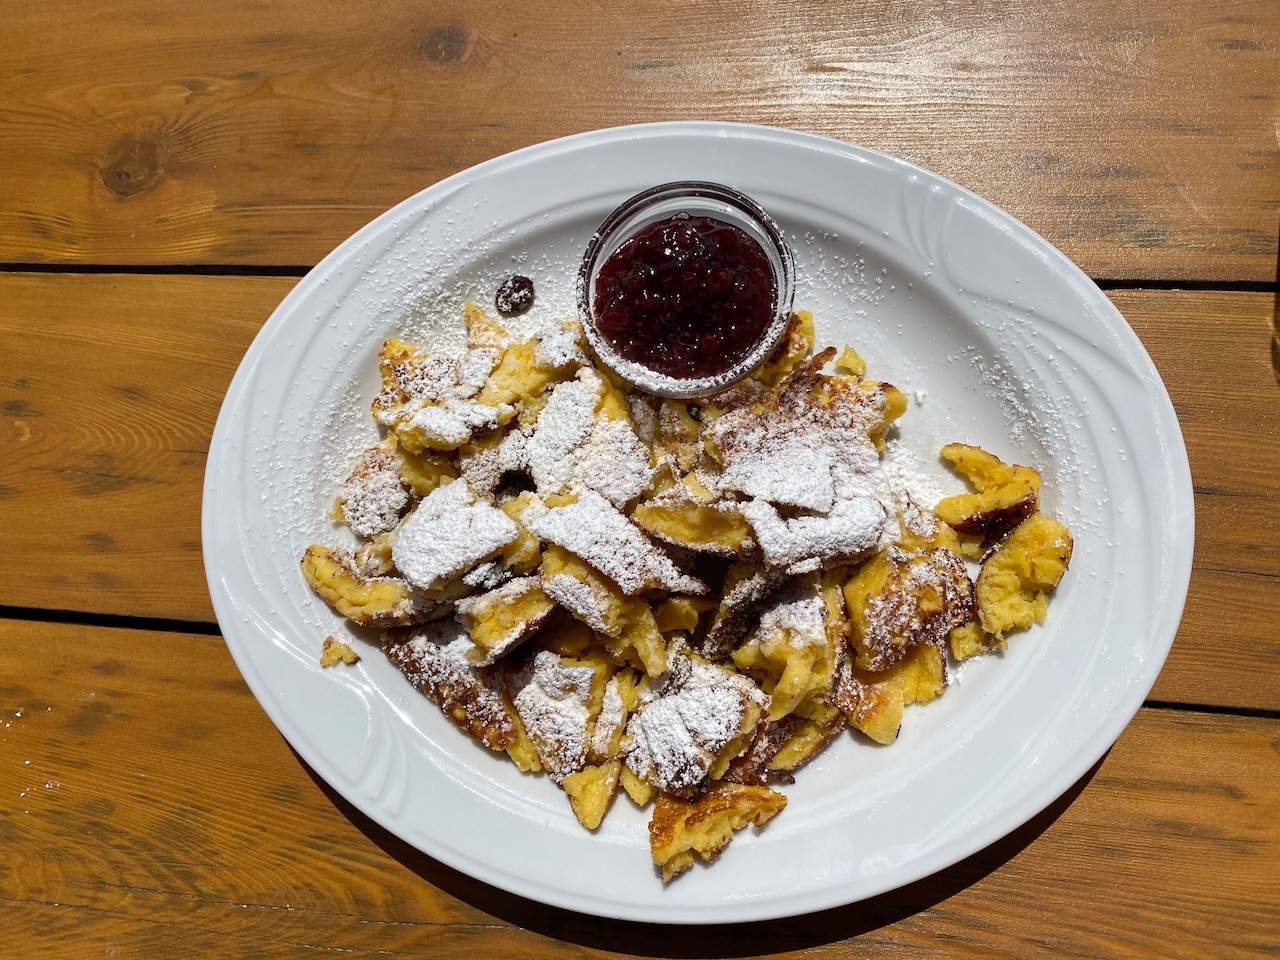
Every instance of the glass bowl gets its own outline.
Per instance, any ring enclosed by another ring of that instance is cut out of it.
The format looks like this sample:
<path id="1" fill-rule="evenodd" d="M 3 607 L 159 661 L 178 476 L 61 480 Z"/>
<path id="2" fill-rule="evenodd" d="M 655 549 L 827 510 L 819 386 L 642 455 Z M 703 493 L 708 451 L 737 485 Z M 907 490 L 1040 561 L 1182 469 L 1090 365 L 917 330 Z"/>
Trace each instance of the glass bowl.
<path id="1" fill-rule="evenodd" d="M 794 296 L 794 267 L 791 251 L 776 223 L 756 201 L 727 185 L 699 181 L 677 181 L 653 187 L 626 200 L 605 219 L 588 244 L 578 277 L 578 300 L 588 342 L 600 361 L 635 387 L 658 396 L 683 399 L 712 395 L 750 376 L 772 353 L 786 331 Z M 772 316 L 762 334 L 752 341 L 743 356 L 726 369 L 703 376 L 683 377 L 670 375 L 621 354 L 598 326 L 597 282 L 602 269 L 617 250 L 650 225 L 684 214 L 691 218 L 706 218 L 738 228 L 757 244 L 767 260 L 772 273 Z"/>

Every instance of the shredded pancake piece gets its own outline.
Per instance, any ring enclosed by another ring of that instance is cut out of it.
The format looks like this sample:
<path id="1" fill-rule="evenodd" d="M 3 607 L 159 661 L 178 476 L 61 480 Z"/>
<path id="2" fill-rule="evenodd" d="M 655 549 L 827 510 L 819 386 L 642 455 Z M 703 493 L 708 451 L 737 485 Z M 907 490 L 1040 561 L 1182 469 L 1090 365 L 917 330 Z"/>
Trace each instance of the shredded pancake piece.
<path id="1" fill-rule="evenodd" d="M 479 649 L 473 652 L 472 660 L 480 665 L 491 665 L 543 626 L 556 611 L 556 603 L 542 591 L 541 578 L 535 575 L 511 580 L 493 590 L 459 600 L 456 604 L 456 615 Z"/>
<path id="2" fill-rule="evenodd" d="M 766 563 L 771 565 L 788 567 L 808 561 L 845 560 L 855 559 L 873 549 L 878 543 L 887 518 L 886 510 L 880 502 L 870 498 L 861 497 L 838 502 L 828 515 L 807 515 L 785 518 L 770 504 L 763 500 L 754 500 L 742 505 L 742 512 L 751 525 Z"/>
<path id="3" fill-rule="evenodd" d="M 635 775 L 656 785 L 663 792 L 686 798 L 697 795 L 705 786 L 712 767 L 736 742 L 741 741 L 732 756 L 744 749 L 769 705 L 769 696 L 746 677 L 693 657 L 681 643 L 668 650 L 669 672 L 646 691 L 637 710 L 628 723 L 626 734 L 630 741 L 625 762 Z"/>
<path id="4" fill-rule="evenodd" d="M 663 883 L 669 882 L 693 865 L 696 856 L 706 861 L 713 860 L 730 841 L 734 833 L 750 824 L 762 827 L 785 807 L 787 800 L 785 796 L 766 787 L 722 782 L 714 785 L 704 794 L 692 802 L 661 794 L 656 801 L 649 828 L 651 849 L 655 864 L 661 868 Z"/>
<path id="5" fill-rule="evenodd" d="M 703 427 L 705 442 L 723 466 L 720 486 L 770 503 L 824 513 L 832 509 L 837 499 L 836 481 L 841 474 L 864 474 L 877 465 L 877 451 L 868 434 L 883 424 L 889 408 L 883 388 L 863 390 L 845 378 L 826 376 L 820 370 L 836 353 L 832 348 L 819 354 L 788 376 L 759 403 L 735 408 Z"/>
<path id="6" fill-rule="evenodd" d="M 313 544 L 305 552 L 300 565 L 305 579 L 315 592 L 337 612 L 358 625 L 380 627 L 405 626 L 423 622 L 436 615 L 442 603 L 415 593 L 408 582 L 398 577 L 368 575 L 346 551 Z"/>
<path id="7" fill-rule="evenodd" d="M 574 317 L 534 337 L 534 358 L 541 366 L 553 369 L 560 369 L 572 366 L 586 366 L 588 359 L 582 347 L 582 327 Z"/>
<path id="8" fill-rule="evenodd" d="M 984 562 L 974 590 L 982 629 L 1002 642 L 1007 631 L 1024 629 L 1043 620 L 1047 612 L 1048 592 L 1055 588 L 1068 569 L 1073 549 L 1073 541 L 1065 526 L 1037 511 L 1017 526 Z"/>
<path id="9" fill-rule="evenodd" d="M 950 630 L 971 620 L 974 615 L 973 586 L 959 557 L 942 548 L 916 554 L 891 547 L 866 563 L 843 589 L 850 612 L 857 666 L 867 670 L 884 670 L 902 660 L 912 648 L 924 642 L 940 646 L 947 640 Z"/>
<path id="10" fill-rule="evenodd" d="M 400 459 L 396 453 L 395 439 L 391 437 L 384 443 L 366 450 L 360 457 L 342 488 L 338 503 L 343 518 L 354 533 L 363 538 L 371 538 L 392 529 L 409 504 L 411 497 L 400 479 Z"/>
<path id="11" fill-rule="evenodd" d="M 328 668 L 341 663 L 348 665 L 354 665 L 360 661 L 360 657 L 350 645 L 331 636 L 327 636 L 323 642 L 320 662 L 321 668 Z"/>
<path id="12" fill-rule="evenodd" d="M 495 679 L 488 672 L 477 668 L 467 657 L 475 645 L 456 623 L 447 619 L 418 628 L 386 631 L 383 648 L 389 660 L 399 668 L 410 682 L 441 708 L 452 721 L 490 749 L 502 750 L 517 742 L 517 728 Z"/>
<path id="13" fill-rule="evenodd" d="M 775 721 L 790 713 L 807 697 L 821 695 L 830 684 L 833 659 L 827 625 L 827 607 L 822 594 L 820 574 L 812 573 L 794 578 L 762 612 L 759 623 L 749 640 L 733 654 L 734 663 L 744 672 L 763 675 L 775 681 L 771 691 L 772 701 L 767 720 Z"/>
<path id="14" fill-rule="evenodd" d="M 939 455 L 974 486 L 976 493 L 952 496 L 939 501 L 935 507 L 938 516 L 959 533 L 980 537 L 985 545 L 998 541 L 1037 510 L 1041 477 L 1036 470 L 1018 465 L 1008 465 L 980 447 L 953 443 L 943 447 Z"/>
<path id="15" fill-rule="evenodd" d="M 683 574 L 669 557 L 638 528 L 601 495 L 591 490 L 583 490 L 573 503 L 541 511 L 528 510 L 524 516 L 527 528 L 540 538 L 559 545 L 582 559 L 607 576 L 629 596 L 651 588 L 661 588 L 671 592 L 701 594 L 706 592 L 706 585 L 694 577 Z"/>
<path id="16" fill-rule="evenodd" d="M 539 415 L 532 434 L 526 444 L 529 472 L 539 493 L 544 496 L 567 492 L 575 475 L 577 462 L 594 423 L 596 407 L 602 393 L 602 382 L 595 372 L 584 368 L 575 379 L 556 384 Z"/>
<path id="17" fill-rule="evenodd" d="M 629 712 L 626 698 L 623 692 L 624 676 L 629 687 L 634 685 L 633 673 L 628 672 L 621 675 L 616 674 L 610 678 L 604 690 L 600 712 L 596 719 L 589 746 L 591 755 L 595 758 L 602 759 L 615 757 L 618 753 L 621 739 Z"/>
<path id="18" fill-rule="evenodd" d="M 381 365 L 384 387 L 373 403 L 374 419 L 393 430 L 402 444 L 413 453 L 426 449 L 452 450 L 467 442 L 475 432 L 491 430 L 510 419 L 515 410 L 507 404 L 489 405 L 475 399 L 486 383 L 498 359 L 497 351 L 485 348 L 471 349 L 460 359 L 442 356 L 429 356 L 399 341 L 389 340 L 383 349 Z"/>
<path id="19" fill-rule="evenodd" d="M 497 560 L 492 560 L 480 564 L 464 574 L 461 578 L 463 585 L 470 588 L 483 591 L 492 591 L 512 579 L 512 573 L 504 567 L 502 563 Z"/>
<path id="20" fill-rule="evenodd" d="M 761 615 L 759 623 L 752 640 L 763 645 L 779 644 L 796 651 L 825 646 L 827 639 L 825 622 L 827 616 L 817 577 L 811 574 L 796 579 L 776 597 L 774 601 Z"/>
<path id="21" fill-rule="evenodd" d="M 631 519 L 648 533 L 671 545 L 699 552 L 746 559 L 756 554 L 756 546 L 751 527 L 742 513 L 740 502 L 726 500 L 716 500 L 708 485 L 694 474 L 635 507 Z"/>
<path id="22" fill-rule="evenodd" d="M 591 488 L 620 508 L 641 495 L 652 474 L 649 451 L 626 420 L 601 416 L 597 411 L 606 388 L 602 378 L 591 368 L 582 368 L 574 379 L 556 385 L 539 416 L 534 431 L 525 446 L 529 472 L 540 495 L 547 496 Z"/>
<path id="23" fill-rule="evenodd" d="M 425 591 L 467 571 L 477 564 L 492 557 L 517 538 L 519 531 L 515 523 L 502 511 L 475 497 L 465 480 L 459 479 L 438 488 L 424 499 L 402 525 L 393 545 L 392 554 L 396 566 L 410 582 Z"/>
<path id="24" fill-rule="evenodd" d="M 725 773 L 724 780 L 745 785 L 764 785 L 772 781 L 791 779 L 785 774 L 777 774 L 769 769 L 769 763 L 800 728 L 804 722 L 804 718 L 795 714 L 789 714 L 760 728 L 746 750 L 730 764 Z"/>
<path id="25" fill-rule="evenodd" d="M 768 567 L 762 564 L 740 562 L 732 565 L 727 572 L 721 599 L 702 643 L 701 652 L 712 660 L 722 660 L 745 638 L 762 603 L 784 583 L 788 575 L 782 567 Z"/>
<path id="26" fill-rule="evenodd" d="M 487 499 L 494 499 L 502 487 L 504 481 L 513 475 L 526 473 L 528 469 L 527 437 L 520 429 L 514 429 L 502 434 L 493 434 L 481 441 L 461 447 L 459 461 L 462 475 L 468 482 L 475 493 Z"/>
<path id="27" fill-rule="evenodd" d="M 620 636 L 623 625 L 620 612 L 610 589 L 598 578 L 580 579 L 567 573 L 558 573 L 544 581 L 544 591 L 576 618 L 597 632 L 609 636 Z"/>
<path id="28" fill-rule="evenodd" d="M 542 649 L 517 668 L 506 672 L 508 690 L 515 708 L 549 776 L 559 785 L 565 777 L 583 768 L 586 764 L 593 689 L 599 674 L 594 666 L 583 664 L 565 664 L 557 654 Z"/>

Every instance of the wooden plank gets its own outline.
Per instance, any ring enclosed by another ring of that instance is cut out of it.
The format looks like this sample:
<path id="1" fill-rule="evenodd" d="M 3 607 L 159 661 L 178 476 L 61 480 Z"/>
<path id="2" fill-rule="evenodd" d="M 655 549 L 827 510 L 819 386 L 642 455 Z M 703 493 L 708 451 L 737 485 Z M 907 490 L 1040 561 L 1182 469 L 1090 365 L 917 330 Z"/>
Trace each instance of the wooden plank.
<path id="1" fill-rule="evenodd" d="M 1094 276 L 1271 280 L 1275 277 L 1280 156 L 1272 126 L 1280 82 L 1280 6 L 1263 0 L 1210 4 L 1181 0 L 1159 5 L 1130 0 L 1012 6 L 995 0 L 944 7 L 912 0 L 851 6 L 838 0 L 793 0 L 745 9 L 729 0 L 697 5 L 603 4 L 569 0 L 536 9 L 510 2 L 389 4 L 371 18 L 364 6 L 334 0 L 200 6 L 70 1 L 7 5 L 0 72 L 0 262 L 310 264 L 378 213 L 435 181 L 490 157 L 561 135 L 638 121 L 711 118 L 794 127 L 885 150 L 936 170 L 1004 206 L 1058 245 Z"/>
<path id="2" fill-rule="evenodd" d="M 24 562 L 0 567 L 0 590 L 10 605 L 204 621 L 212 621 L 199 547 L 200 498 L 205 456 L 219 406 L 238 359 L 257 329 L 294 282 L 284 278 L 0 275 L 0 505 L 0 522 L 9 549 Z M 1260 442 L 1280 425 L 1280 394 L 1267 349 L 1274 298 L 1261 294 L 1132 291 L 1114 298 L 1144 338 L 1175 399 L 1189 446 L 1197 492 L 1197 564 L 1181 632 L 1153 697 L 1183 702 L 1280 709 L 1280 686 L 1273 681 L 1280 652 L 1280 529 L 1280 447 Z"/>
<path id="3" fill-rule="evenodd" d="M 281 957 L 344 952 L 431 957 L 682 955 L 803 953 L 818 958 L 925 956 L 1129 956 L 1147 958 L 1226 958 L 1267 956 L 1280 932 L 1280 885 L 1273 867 L 1280 852 L 1280 721 L 1165 710 L 1142 710 L 1101 765 L 1026 827 L 950 870 L 869 902 L 795 921 L 681 930 L 593 920 L 510 897 L 437 865 L 372 824 L 310 775 L 273 729 L 239 678 L 218 637 L 0 620 L 0 899 L 8 949 L 16 956 L 155 958 L 199 955 Z"/>
<path id="4" fill-rule="evenodd" d="M 1189 449 L 1197 490 L 1209 496 L 1229 495 L 1240 501 L 1276 495 L 1280 447 L 1266 442 L 1280 426 L 1280 302 L 1274 294 L 1127 290 L 1110 292 L 1109 297 L 1130 323 L 1150 354 L 1172 398 Z M 1255 507 L 1246 502 L 1236 506 L 1251 522 L 1262 519 Z M 1280 572 L 1274 544 L 1268 571 Z"/>
<path id="5" fill-rule="evenodd" d="M 0 281 L 0 521 L 4 525 L 6 548 L 24 559 L 1 574 L 6 604 L 212 621 L 212 611 L 204 581 L 200 541 L 201 496 L 206 455 L 220 405 L 240 359 L 271 310 L 296 281 L 291 279 L 104 276 L 6 275 Z"/>
<path id="6" fill-rule="evenodd" d="M 1280 660 L 1280 442 L 1280 362 L 1271 338 L 1277 335 L 1277 300 L 1272 294 L 1112 292 L 1111 298 L 1142 339 L 1170 393 L 1183 430 L 1196 492 L 1196 546 L 1194 574 L 1174 653 L 1151 695 L 1156 699 L 1280 709 L 1280 685 L 1276 681 L 1276 665 Z"/>

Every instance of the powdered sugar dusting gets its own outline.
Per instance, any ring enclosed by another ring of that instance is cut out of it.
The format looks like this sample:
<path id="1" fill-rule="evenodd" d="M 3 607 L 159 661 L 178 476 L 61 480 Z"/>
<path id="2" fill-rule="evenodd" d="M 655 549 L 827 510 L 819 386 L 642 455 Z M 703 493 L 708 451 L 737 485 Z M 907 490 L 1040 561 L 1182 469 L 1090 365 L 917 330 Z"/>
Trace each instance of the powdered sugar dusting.
<path id="1" fill-rule="evenodd" d="M 912 509 L 919 511 L 922 504 L 933 505 L 945 496 L 932 476 L 926 472 L 918 457 L 899 440 L 889 442 L 878 459 L 868 471 L 841 473 L 838 478 L 839 493 L 846 498 L 864 497 L 876 500 L 885 508 L 886 520 L 882 530 L 879 546 L 883 547 L 903 539 L 904 532 L 897 519 Z"/>
<path id="2" fill-rule="evenodd" d="M 508 677 L 514 706 L 546 770 L 553 781 L 561 785 L 565 777 L 585 766 L 588 740 L 589 704 L 594 671 L 590 666 L 564 665 L 558 655 L 544 650 Z"/>
<path id="3" fill-rule="evenodd" d="M 830 379 L 824 382 L 825 394 L 820 400 L 813 395 L 815 384 L 821 380 L 820 367 L 830 353 L 816 357 L 785 380 L 761 414 L 751 407 L 738 407 L 706 425 L 702 432 L 717 449 L 724 469 L 719 481 L 721 487 L 776 504 L 823 512 L 829 511 L 840 496 L 838 477 L 867 472 L 876 461 L 876 451 L 867 434 L 883 421 L 887 403 L 883 389 L 855 386 L 850 380 Z"/>
<path id="4" fill-rule="evenodd" d="M 410 426 L 432 441 L 454 447 L 464 444 L 476 430 L 490 430 L 497 427 L 501 415 L 511 409 L 505 405 L 501 408 L 471 401 L 451 400 L 445 405 L 432 405 L 422 406 L 405 418 Z"/>
<path id="5" fill-rule="evenodd" d="M 582 328 L 577 318 L 573 317 L 535 337 L 535 358 L 539 364 L 555 369 L 561 368 L 572 364 L 585 365 L 589 362 L 582 348 Z"/>
<path id="6" fill-rule="evenodd" d="M 611 420 L 598 415 L 596 409 L 604 392 L 604 382 L 593 369 L 582 368 L 575 379 L 556 385 L 546 405 L 540 413 L 532 435 L 524 445 L 524 457 L 538 493 L 543 496 L 592 488 L 620 508 L 639 496 L 652 476 L 649 451 L 626 420 Z"/>
<path id="7" fill-rule="evenodd" d="M 543 496 L 566 492 L 575 474 L 577 465 L 594 422 L 594 412 L 603 390 L 602 381 L 594 371 L 584 368 L 575 379 L 557 384 L 538 418 L 535 430 L 526 445 L 529 470 L 539 493 Z"/>
<path id="8" fill-rule="evenodd" d="M 575 468 L 575 477 L 583 485 L 598 492 L 620 509 L 641 495 L 654 474 L 650 464 L 650 453 L 627 421 L 598 418 L 595 422 Z"/>
<path id="9" fill-rule="evenodd" d="M 1063 397 L 1071 395 L 1069 390 L 1053 388 L 1046 375 L 1034 379 L 1018 374 L 1004 357 L 985 353 L 974 347 L 964 347 L 952 358 L 964 364 L 978 376 L 984 389 L 996 400 L 1007 427 L 1010 440 L 1024 451 L 1034 443 L 1044 453 L 1041 459 L 1046 477 L 1047 495 L 1071 486 L 1075 482 L 1088 480 L 1079 443 L 1078 432 L 1069 425 L 1066 417 L 1090 417 L 1089 407 L 1064 408 Z M 1072 529 L 1099 528 L 1097 511 L 1082 510 L 1078 504 L 1062 504 Z M 1048 361 L 1058 378 L 1069 378 L 1074 367 L 1064 356 Z"/>
<path id="10" fill-rule="evenodd" d="M 888 555 L 895 568 L 887 587 L 871 597 L 864 612 L 861 639 L 865 660 L 858 665 L 874 670 L 887 669 L 902 659 L 908 649 L 923 643 L 944 644 L 950 630 L 968 621 L 973 615 L 972 584 L 966 573 L 961 559 L 946 549 L 935 549 L 924 555 L 914 556 L 890 547 Z M 934 603 L 924 603 L 925 596 L 934 598 Z"/>
<path id="11" fill-rule="evenodd" d="M 462 400 L 472 399 L 481 392 L 498 361 L 500 355 L 496 349 L 484 347 L 473 347 L 466 352 L 458 366 L 456 398 Z"/>
<path id="12" fill-rule="evenodd" d="M 445 673 L 460 672 L 469 675 L 478 676 L 467 656 L 474 644 L 459 628 L 457 624 L 442 619 L 414 629 L 407 645 L 424 665 L 423 670 Z"/>
<path id="13" fill-rule="evenodd" d="M 781 590 L 770 606 L 763 611 L 753 639 L 763 644 L 781 643 L 798 650 L 812 646 L 825 646 L 827 642 L 826 629 L 826 607 L 821 594 L 818 576 L 810 575 L 796 578 Z"/>
<path id="14" fill-rule="evenodd" d="M 390 370 L 392 380 L 375 399 L 373 409 L 375 420 L 386 427 L 406 426 L 431 442 L 452 448 L 466 442 L 474 432 L 491 430 L 514 412 L 507 404 L 493 406 L 477 402 L 473 399 L 484 386 L 497 360 L 497 351 L 486 348 L 473 348 L 460 359 L 441 355 L 428 355 L 418 352 L 394 353 L 384 358 L 384 368 Z"/>
<path id="15" fill-rule="evenodd" d="M 832 508 L 835 494 L 833 477 L 834 459 L 829 450 L 815 448 L 798 437 L 784 438 L 772 444 L 762 436 L 760 445 L 749 452 L 732 457 L 719 478 L 721 487 L 778 504 L 825 512 Z"/>
<path id="16" fill-rule="evenodd" d="M 658 435 L 658 402 L 656 398 L 640 393 L 632 393 L 627 399 L 629 411 L 638 436 L 647 443 L 653 443 Z"/>
<path id="17" fill-rule="evenodd" d="M 489 674 L 474 667 L 468 656 L 476 647 L 458 624 L 450 619 L 427 624 L 409 631 L 397 630 L 387 632 L 384 649 L 388 657 L 404 674 L 408 680 L 441 707 L 446 716 L 491 748 L 498 749 L 515 741 L 516 730 L 502 694 Z"/>
<path id="18" fill-rule="evenodd" d="M 682 574 L 666 554 L 600 494 L 584 489 L 573 504 L 541 511 L 528 509 L 523 516 L 526 527 L 539 538 L 553 542 L 573 553 L 610 578 L 629 596 L 651 587 L 661 587 L 671 592 L 701 594 L 706 592 L 705 584 L 693 577 Z"/>
<path id="19" fill-rule="evenodd" d="M 876 547 L 886 520 L 886 510 L 879 501 L 871 498 L 856 498 L 838 502 L 829 514 L 783 518 L 773 506 L 762 500 L 753 500 L 742 505 L 742 512 L 752 526 L 766 562 L 776 566 L 790 566 L 808 559 L 824 560 L 856 557 Z"/>
<path id="20" fill-rule="evenodd" d="M 420 589 L 429 589 L 491 557 L 519 535 L 518 527 L 506 514 L 474 496 L 465 480 L 456 480 L 432 491 L 418 506 L 401 527 L 392 548 L 393 561 L 408 580 Z"/>
<path id="21" fill-rule="evenodd" d="M 369 538 L 393 529 L 409 502 L 409 493 L 400 480 L 399 459 L 394 452 L 382 446 L 366 449 L 343 485 L 340 500 L 343 517 L 354 533 L 361 537 Z"/>
<path id="22" fill-rule="evenodd" d="M 610 629 L 605 619 L 605 612 L 608 608 L 610 601 L 609 595 L 601 590 L 594 584 L 581 581 L 567 574 L 557 574 L 544 580 L 543 588 L 547 595 L 573 614 L 577 618 L 599 633 L 609 633 Z"/>
<path id="23" fill-rule="evenodd" d="M 614 736 L 622 727 L 626 718 L 626 710 L 620 691 L 617 674 L 609 679 L 603 694 L 601 708 L 594 725 L 589 746 L 591 754 L 602 757 L 610 754 Z"/>
<path id="24" fill-rule="evenodd" d="M 643 695 L 641 704 L 628 723 L 626 733 L 630 741 L 625 763 L 637 776 L 657 785 L 662 791 L 686 796 L 698 790 L 716 759 L 732 740 L 746 732 L 753 713 L 756 718 L 769 706 L 770 698 L 747 678 L 693 658 L 679 642 L 669 650 L 670 671 Z"/>
<path id="25" fill-rule="evenodd" d="M 935 504 L 945 495 L 930 474 L 926 472 L 918 457 L 900 441 L 890 441 L 883 452 L 875 475 L 879 477 L 882 486 L 896 492 L 899 498 L 905 495 L 919 504 Z"/>
<path id="26" fill-rule="evenodd" d="M 477 495 L 490 499 L 494 498 L 506 474 L 522 474 L 528 471 L 528 458 L 526 448 L 527 438 L 520 428 L 514 428 L 504 434 L 496 446 L 488 445 L 463 453 L 460 457 L 460 466 L 462 474 Z"/>
<path id="27" fill-rule="evenodd" d="M 482 563 L 463 575 L 462 580 L 465 585 L 481 590 L 491 590 L 511 579 L 511 573 L 505 569 L 501 563 L 495 560 Z"/>

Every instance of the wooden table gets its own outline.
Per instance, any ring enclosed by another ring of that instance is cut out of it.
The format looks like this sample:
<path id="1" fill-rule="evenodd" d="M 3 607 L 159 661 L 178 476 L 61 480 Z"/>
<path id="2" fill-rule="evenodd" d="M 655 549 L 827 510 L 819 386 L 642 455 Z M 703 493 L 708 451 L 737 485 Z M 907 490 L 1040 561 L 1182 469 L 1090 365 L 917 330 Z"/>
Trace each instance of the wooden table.
<path id="1" fill-rule="evenodd" d="M 1276 281 L 1280 170 L 1280 5 L 1273 2 L 883 3 L 523 3 L 305 3 L 9 2 L 0 8 L 0 571 L 0 955 L 18 957 L 581 956 L 1049 956 L 1217 958 L 1274 955 L 1280 936 L 1280 324 Z M 202 575 L 199 517 L 202 472 L 217 408 L 249 340 L 300 275 L 361 224 L 418 189 L 477 162 L 547 138 L 622 123 L 679 117 L 754 121 L 821 133 L 895 153 L 964 184 L 1020 217 L 1077 261 L 1110 295 L 1145 343 L 1171 392 L 1189 448 L 1196 493 L 1197 547 L 1190 596 L 1172 654 L 1149 700 L 1106 758 L 1046 812 L 993 847 L 938 875 L 872 901 L 795 920 L 732 928 L 676 929 L 604 922 L 518 900 L 444 868 L 377 828 L 319 781 L 289 749 L 246 689 L 218 634 Z"/>

